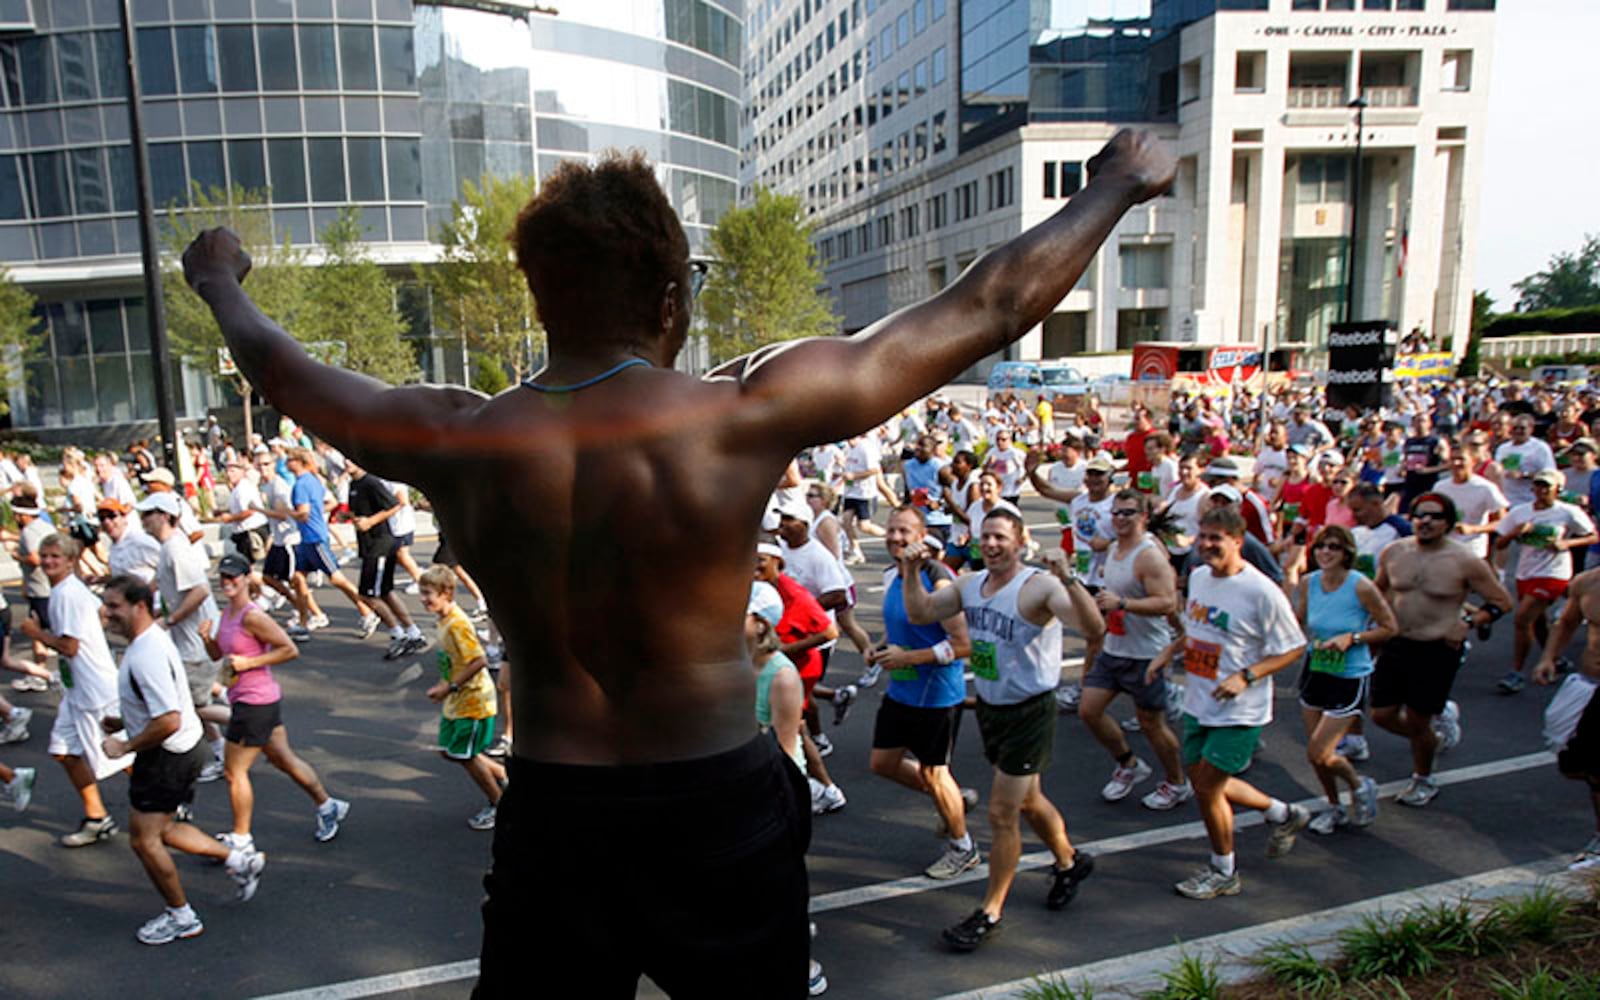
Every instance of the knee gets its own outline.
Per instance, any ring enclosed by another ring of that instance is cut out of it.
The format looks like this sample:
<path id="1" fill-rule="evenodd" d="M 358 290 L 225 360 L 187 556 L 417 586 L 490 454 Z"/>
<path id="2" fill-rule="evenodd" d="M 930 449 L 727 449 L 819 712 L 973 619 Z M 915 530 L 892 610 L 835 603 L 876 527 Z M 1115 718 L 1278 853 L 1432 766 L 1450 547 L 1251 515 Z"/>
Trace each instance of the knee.
<path id="1" fill-rule="evenodd" d="M 1339 758 L 1335 749 L 1331 747 L 1320 750 L 1308 746 L 1307 753 L 1308 762 L 1319 771 L 1325 771 L 1331 769 Z"/>
<path id="2" fill-rule="evenodd" d="M 996 833 L 1013 832 L 1020 829 L 1020 818 L 1021 808 L 1018 804 L 1006 803 L 998 803 L 991 801 L 987 811 L 988 819 L 991 830 Z"/>

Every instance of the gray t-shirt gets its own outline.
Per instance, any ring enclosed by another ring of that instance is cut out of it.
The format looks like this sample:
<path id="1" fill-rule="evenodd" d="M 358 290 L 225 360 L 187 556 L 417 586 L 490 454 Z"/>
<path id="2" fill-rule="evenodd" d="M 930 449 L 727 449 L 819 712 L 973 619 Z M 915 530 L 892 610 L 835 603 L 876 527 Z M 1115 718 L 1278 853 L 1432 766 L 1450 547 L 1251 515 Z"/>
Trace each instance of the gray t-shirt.
<path id="1" fill-rule="evenodd" d="M 190 663 L 210 660 L 197 628 L 202 619 L 217 623 L 221 617 L 214 599 L 209 595 L 208 561 L 203 551 L 189 542 L 178 529 L 174 531 L 163 544 L 157 571 L 157 582 L 165 615 L 170 615 L 182 602 L 185 594 L 196 587 L 207 587 L 207 597 L 198 609 L 172 626 L 170 636 L 183 662 Z"/>
<path id="2" fill-rule="evenodd" d="M 19 544 L 20 554 L 24 556 L 36 553 L 44 539 L 55 532 L 55 529 L 41 518 L 35 518 L 21 530 Z M 41 567 L 37 566 L 28 567 L 24 565 L 24 592 L 28 598 L 49 598 L 51 590 L 51 584 Z"/>

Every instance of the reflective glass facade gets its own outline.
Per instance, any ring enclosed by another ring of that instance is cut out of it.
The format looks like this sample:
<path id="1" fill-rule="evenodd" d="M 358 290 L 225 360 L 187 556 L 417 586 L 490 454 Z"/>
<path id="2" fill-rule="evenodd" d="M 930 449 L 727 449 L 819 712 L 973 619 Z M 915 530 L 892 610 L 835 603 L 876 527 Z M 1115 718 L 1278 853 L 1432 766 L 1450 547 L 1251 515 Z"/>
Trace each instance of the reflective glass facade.
<path id="1" fill-rule="evenodd" d="M 619 0 L 564 5 L 557 16 L 530 4 L 414 4 L 409 0 L 133 0 L 137 60 L 155 201 L 182 208 L 192 186 L 267 190 L 276 234 L 306 245 L 346 204 L 358 206 L 369 238 L 388 260 L 427 259 L 424 244 L 467 179 L 545 173 L 563 158 L 589 158 L 608 147 L 640 148 L 653 159 L 697 249 L 736 195 L 744 0 Z M 13 421 L 25 427 L 117 423 L 149 418 L 148 355 L 134 349 L 144 343 L 137 271 L 139 243 L 117 0 L 11 0 L 0 21 L 15 32 L 0 36 L 0 261 L 41 282 L 50 346 L 13 399 Z M 211 380 L 186 372 L 187 417 L 219 400 Z M 114 311 L 125 339 L 79 337 L 94 315 L 108 332 Z M 67 264 L 97 277 L 56 279 L 51 272 Z"/>

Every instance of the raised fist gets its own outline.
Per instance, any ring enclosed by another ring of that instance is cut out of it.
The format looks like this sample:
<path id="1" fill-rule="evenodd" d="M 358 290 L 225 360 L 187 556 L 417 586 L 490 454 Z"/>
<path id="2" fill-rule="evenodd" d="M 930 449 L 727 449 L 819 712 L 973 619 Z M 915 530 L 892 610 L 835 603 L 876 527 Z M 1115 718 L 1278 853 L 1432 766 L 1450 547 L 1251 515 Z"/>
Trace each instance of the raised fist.
<path id="1" fill-rule="evenodd" d="M 1172 185 L 1176 169 L 1176 160 L 1168 148 L 1149 131 L 1124 129 L 1117 133 L 1105 147 L 1089 161 L 1088 167 L 1092 181 L 1121 180 L 1131 185 L 1135 204 L 1143 202 L 1163 193 Z"/>
<path id="2" fill-rule="evenodd" d="M 237 236 L 229 229 L 220 227 L 204 231 L 194 239 L 181 257 L 186 281 L 198 291 L 205 280 L 221 275 L 229 275 L 241 284 L 251 269 L 251 259 L 243 249 Z"/>

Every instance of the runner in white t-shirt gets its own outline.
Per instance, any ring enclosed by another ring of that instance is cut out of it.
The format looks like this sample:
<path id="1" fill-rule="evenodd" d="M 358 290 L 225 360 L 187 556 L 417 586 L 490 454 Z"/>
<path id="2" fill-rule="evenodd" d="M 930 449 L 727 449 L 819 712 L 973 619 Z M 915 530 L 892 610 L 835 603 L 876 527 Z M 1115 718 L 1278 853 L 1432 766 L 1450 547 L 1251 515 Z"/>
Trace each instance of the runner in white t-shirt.
<path id="1" fill-rule="evenodd" d="M 1205 564 L 1190 572 L 1186 604 L 1179 618 L 1184 632 L 1150 663 L 1151 673 L 1164 669 L 1181 650 L 1187 677 L 1183 725 L 1183 755 L 1211 844 L 1211 864 L 1174 887 L 1180 894 L 1196 900 L 1236 894 L 1242 889 L 1235 865 L 1233 812 L 1239 808 L 1261 810 L 1272 830 L 1267 849 L 1268 858 L 1286 855 L 1311 817 L 1306 809 L 1271 797 L 1237 777 L 1250 763 L 1262 728 L 1273 719 L 1273 675 L 1298 661 L 1307 644 L 1284 591 L 1243 559 L 1241 552 L 1246 528 L 1243 518 L 1232 505 L 1210 509 L 1201 518 L 1197 549 Z"/>
<path id="2" fill-rule="evenodd" d="M 869 433 L 851 439 L 845 460 L 843 475 L 844 485 L 842 523 L 850 544 L 850 551 L 845 555 L 846 562 L 852 564 L 865 562 L 865 556 L 860 547 L 858 530 L 870 534 L 881 535 L 882 531 L 872 520 L 872 505 L 877 493 L 877 477 L 882 474 L 881 455 L 874 434 Z"/>
<path id="3" fill-rule="evenodd" d="M 80 797 L 85 815 L 78 828 L 59 839 L 63 847 L 84 847 L 110 839 L 118 829 L 105 808 L 97 783 L 132 765 L 129 759 L 104 755 L 100 745 L 100 719 L 116 712 L 116 668 L 108 648 L 99 618 L 99 601 L 73 572 L 80 544 L 68 535 L 52 534 L 44 538 L 38 550 L 41 567 L 51 585 L 47 627 L 31 614 L 19 629 L 27 637 L 60 655 L 60 678 L 64 694 L 49 738 L 48 752 L 60 762 Z"/>
<path id="4" fill-rule="evenodd" d="M 1490 536 L 1495 534 L 1497 523 L 1509 508 L 1509 502 L 1500 489 L 1490 479 L 1471 473 L 1470 458 L 1464 449 L 1452 449 L 1449 462 L 1450 476 L 1437 482 L 1432 492 L 1448 497 L 1455 506 L 1458 518 L 1452 537 L 1481 557 L 1488 557 Z"/>
<path id="5" fill-rule="evenodd" d="M 1593 521 L 1580 507 L 1556 499 L 1565 481 L 1562 473 L 1552 467 L 1536 472 L 1532 478 L 1533 502 L 1514 505 L 1499 523 L 1497 545 L 1503 548 L 1515 541 L 1522 547 L 1516 566 L 1516 627 L 1512 670 L 1501 678 L 1497 685 L 1504 694 L 1517 694 L 1525 685 L 1523 669 L 1532 644 L 1537 641 L 1543 647 L 1549 637 L 1548 608 L 1563 596 L 1572 575 L 1571 550 L 1580 551 L 1600 540 Z"/>

